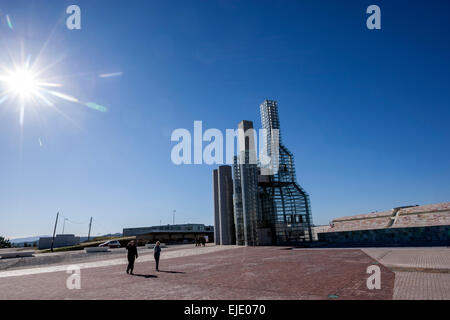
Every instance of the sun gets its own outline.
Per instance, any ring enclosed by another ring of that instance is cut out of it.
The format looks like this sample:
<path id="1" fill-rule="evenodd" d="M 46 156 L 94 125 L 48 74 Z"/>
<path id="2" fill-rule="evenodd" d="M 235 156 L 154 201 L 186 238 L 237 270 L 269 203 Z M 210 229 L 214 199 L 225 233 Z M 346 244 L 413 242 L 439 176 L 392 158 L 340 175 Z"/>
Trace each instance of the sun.
<path id="1" fill-rule="evenodd" d="M 66 93 L 59 91 L 63 84 L 54 82 L 48 80 L 59 78 L 55 76 L 43 78 L 44 71 L 48 70 L 50 66 L 44 66 L 40 68 L 36 66 L 36 59 L 33 64 L 29 55 L 27 59 L 23 64 L 18 64 L 13 61 L 12 66 L 8 67 L 4 65 L 0 65 L 0 105 L 6 103 L 15 104 L 19 112 L 19 122 L 22 127 L 24 120 L 25 110 L 31 107 L 38 113 L 44 110 L 38 107 L 43 106 L 51 107 L 59 113 L 67 117 L 55 104 L 55 99 L 79 104 L 101 112 L 106 112 L 107 108 L 92 102 L 84 102 Z"/>
<path id="2" fill-rule="evenodd" d="M 19 96 L 24 99 L 30 98 L 36 91 L 39 87 L 39 83 L 36 78 L 32 71 L 25 67 L 16 70 L 12 72 L 7 76 L 6 76 L 4 80 L 10 92 L 14 94 Z"/>
<path id="3" fill-rule="evenodd" d="M 26 46 L 22 41 L 20 51 L 9 49 L 9 42 L 2 42 L 0 45 L 0 105 L 1 109 L 8 109 L 19 112 L 19 122 L 20 126 L 24 125 L 25 112 L 32 111 L 31 114 L 39 116 L 48 110 L 54 110 L 68 119 L 71 120 L 63 111 L 59 103 L 63 102 L 75 103 L 100 112 L 107 112 L 107 108 L 94 102 L 83 101 L 66 92 L 69 88 L 59 81 L 80 76 L 79 73 L 65 75 L 52 72 L 54 67 L 63 61 L 63 58 L 53 59 L 51 57 L 45 58 L 43 54 L 46 50 L 47 46 L 53 34 L 53 31 L 42 48 L 41 47 L 38 54 L 34 57 L 25 50 Z M 101 78 L 108 78 L 122 75 L 122 72 L 114 72 L 98 74 L 97 72 L 83 72 L 83 76 L 97 76 Z M 12 31 L 15 31 L 8 15 L 7 18 L 8 25 Z M 9 57 L 4 54 L 9 52 Z"/>
<path id="4" fill-rule="evenodd" d="M 78 99 L 72 97 L 57 91 L 50 90 L 51 88 L 60 87 L 63 85 L 55 83 L 50 83 L 39 77 L 40 71 L 36 72 L 28 60 L 26 63 L 18 65 L 14 63 L 14 67 L 9 69 L 3 66 L 3 74 L 0 74 L 0 87 L 3 91 L 0 98 L 0 104 L 6 101 L 6 100 L 17 101 L 17 106 L 20 114 L 19 121 L 20 125 L 23 125 L 25 109 L 31 106 L 37 111 L 36 107 L 42 104 L 52 107 L 54 107 L 54 103 L 48 98 L 48 94 L 56 97 L 74 102 L 78 102 Z"/>

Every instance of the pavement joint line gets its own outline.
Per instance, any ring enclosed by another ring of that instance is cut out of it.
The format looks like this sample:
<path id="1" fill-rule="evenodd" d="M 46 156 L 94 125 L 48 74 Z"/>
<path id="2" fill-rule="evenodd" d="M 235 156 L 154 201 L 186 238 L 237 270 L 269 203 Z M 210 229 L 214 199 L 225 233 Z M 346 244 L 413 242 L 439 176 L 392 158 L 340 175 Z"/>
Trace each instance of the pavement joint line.
<path id="1" fill-rule="evenodd" d="M 40 274 L 45 273 L 66 272 L 68 267 L 76 265 L 82 269 L 97 268 L 128 264 L 128 260 L 125 258 L 121 258 L 117 259 L 110 259 L 91 262 L 77 263 L 75 262 L 62 265 L 50 266 L 16 270 L 4 271 L 0 272 L 0 278 L 16 277 Z M 240 247 L 226 246 L 228 247 L 209 247 L 198 250 L 194 249 L 186 249 L 192 251 L 181 255 L 171 254 L 172 252 L 176 253 L 180 253 L 180 251 L 174 251 L 161 255 L 161 260 L 164 260 L 181 257 L 201 255 L 225 250 L 232 250 Z M 153 254 L 149 254 L 141 255 L 135 263 L 154 261 Z"/>
<path id="2" fill-rule="evenodd" d="M 70 251 L 66 252 L 56 252 L 53 254 L 41 254 L 31 257 L 23 258 L 19 258 L 0 260 L 0 271 L 21 270 L 35 268 L 39 266 L 46 265 L 48 266 L 53 265 L 73 265 L 80 261 L 90 262 L 94 262 L 104 260 L 110 260 L 120 255 L 122 257 L 128 253 L 125 250 L 121 252 L 109 252 L 105 255 L 89 256 L 89 254 L 83 256 L 79 256 L 79 252 Z M 69 258 L 69 260 L 54 261 L 46 263 L 41 262 L 43 261 L 38 261 L 33 264 L 26 265 L 21 265 L 22 262 L 28 261 L 34 259 L 40 260 L 45 257 L 43 256 L 47 257 L 58 258 L 62 257 L 65 258 Z M 186 248 L 169 247 L 164 250 L 164 252 L 173 252 L 181 250 L 185 250 Z M 138 248 L 138 254 L 143 256 L 152 252 L 142 248 Z M 68 256 L 64 257 L 65 253 Z M 8 264 L 9 261 L 12 264 Z"/>
<path id="3" fill-rule="evenodd" d="M 394 272 L 412 272 L 429 273 L 450 274 L 450 269 L 448 268 L 433 268 L 413 267 L 408 267 L 392 265 L 384 265 L 389 269 Z"/>
<path id="4" fill-rule="evenodd" d="M 380 261 L 392 252 L 391 251 L 390 249 L 389 251 L 385 252 L 382 256 L 377 259 L 378 260 Z"/>

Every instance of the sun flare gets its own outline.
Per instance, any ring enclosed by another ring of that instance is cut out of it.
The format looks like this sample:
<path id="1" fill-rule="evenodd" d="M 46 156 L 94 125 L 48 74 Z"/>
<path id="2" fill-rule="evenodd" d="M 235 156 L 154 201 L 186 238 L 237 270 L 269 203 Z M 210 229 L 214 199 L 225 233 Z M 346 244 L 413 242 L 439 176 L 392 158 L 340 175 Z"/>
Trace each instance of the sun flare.
<path id="1" fill-rule="evenodd" d="M 25 68 L 18 69 L 6 76 L 4 80 L 10 92 L 14 94 L 19 96 L 24 99 L 29 98 L 35 93 L 39 86 L 39 84 L 34 74 L 29 69 Z"/>
<path id="2" fill-rule="evenodd" d="M 53 110 L 57 112 L 73 122 L 68 115 L 65 114 L 58 104 L 63 101 L 70 103 L 74 103 L 101 112 L 107 112 L 107 108 L 91 101 L 84 101 L 66 92 L 69 88 L 58 81 L 71 76 L 51 73 L 51 68 L 59 62 L 58 60 L 47 64 L 40 63 L 40 55 L 34 59 L 29 54 L 26 59 L 22 58 L 19 62 L 11 55 L 9 63 L 0 62 L 0 106 L 12 107 L 19 112 L 19 123 L 22 127 L 24 123 L 25 114 L 31 112 L 32 115 L 39 116 L 48 110 Z M 110 77 L 122 75 L 122 72 L 108 73 L 99 75 L 99 77 Z M 97 75 L 95 72 L 91 75 Z"/>
<path id="3" fill-rule="evenodd" d="M 10 69 L 0 66 L 0 70 L 3 69 L 3 73 L 0 72 L 0 104 L 10 101 L 17 101 L 17 105 L 19 109 L 20 116 L 19 120 L 21 125 L 23 125 L 25 110 L 28 106 L 32 106 L 36 107 L 42 104 L 51 107 L 61 113 L 63 112 L 58 110 L 54 102 L 55 98 L 83 105 L 101 112 L 106 112 L 107 108 L 91 102 L 84 102 L 66 93 L 54 90 L 64 86 L 59 83 L 53 83 L 39 77 L 42 72 L 32 67 L 28 61 L 20 66 L 15 65 L 14 69 Z"/>
<path id="4" fill-rule="evenodd" d="M 69 93 L 74 80 L 80 76 L 94 78 L 94 77 L 107 78 L 120 76 L 124 73 L 119 71 L 113 72 L 85 72 L 70 74 L 55 73 L 55 67 L 65 59 L 64 55 L 58 58 L 45 57 L 44 53 L 53 35 L 53 31 L 41 48 L 37 50 L 38 54 L 34 56 L 27 51 L 24 41 L 17 41 L 21 48 L 16 47 L 16 41 L 6 41 L 2 38 L 0 44 L 0 111 L 7 110 L 19 114 L 19 123 L 22 128 L 24 124 L 25 114 L 33 116 L 32 120 L 42 123 L 42 115 L 49 111 L 55 111 L 78 126 L 63 110 L 66 103 L 77 104 L 101 112 L 107 112 L 108 108 L 91 101 L 85 101 Z M 11 32 L 15 33 L 11 19 L 6 14 L 6 20 Z M 0 18 L 3 19 L 3 15 L 0 9 Z M 65 70 L 65 66 L 61 69 Z"/>

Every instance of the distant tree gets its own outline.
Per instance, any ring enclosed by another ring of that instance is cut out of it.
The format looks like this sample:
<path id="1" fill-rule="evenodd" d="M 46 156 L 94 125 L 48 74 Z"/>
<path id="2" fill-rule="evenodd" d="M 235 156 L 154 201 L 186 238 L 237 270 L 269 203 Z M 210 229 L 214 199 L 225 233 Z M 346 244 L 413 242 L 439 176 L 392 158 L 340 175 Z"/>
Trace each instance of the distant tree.
<path id="1" fill-rule="evenodd" d="M 1 236 L 0 237 L 0 248 L 10 248 L 11 246 L 11 242 L 7 239 Z"/>
<path id="2" fill-rule="evenodd" d="M 28 243 L 26 241 L 23 246 L 26 247 L 28 247 Z"/>

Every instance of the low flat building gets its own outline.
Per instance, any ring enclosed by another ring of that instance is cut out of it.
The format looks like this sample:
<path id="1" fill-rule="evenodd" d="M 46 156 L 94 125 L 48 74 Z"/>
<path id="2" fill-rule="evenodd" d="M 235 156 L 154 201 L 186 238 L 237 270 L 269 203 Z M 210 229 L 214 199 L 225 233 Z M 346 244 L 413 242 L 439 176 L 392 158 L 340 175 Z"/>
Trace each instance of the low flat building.
<path id="1" fill-rule="evenodd" d="M 77 237 L 73 234 L 58 234 L 60 235 L 56 235 L 53 246 L 55 248 L 66 247 L 70 246 L 77 245 L 80 243 L 80 237 Z M 38 249 L 42 250 L 51 248 L 52 242 L 53 237 L 40 237 L 38 243 Z"/>
<path id="2" fill-rule="evenodd" d="M 318 240 L 324 242 L 337 245 L 348 244 L 363 246 L 446 246 L 450 245 L 450 202 L 440 203 L 420 206 L 418 205 L 397 207 L 390 210 L 384 211 L 345 217 L 334 219 L 329 226 L 317 227 L 317 232 Z"/>
<path id="3" fill-rule="evenodd" d="M 425 205 L 417 205 L 403 206 L 380 212 L 375 212 L 344 217 L 334 219 L 328 228 L 324 228 L 320 233 L 327 232 L 353 231 L 360 230 L 368 230 L 392 228 L 422 227 L 429 226 L 450 226 L 450 202 L 441 203 Z"/>
<path id="4" fill-rule="evenodd" d="M 192 242 L 201 237 L 206 237 L 209 243 L 214 240 L 214 226 L 207 226 L 203 224 L 179 224 L 177 225 L 151 226 L 152 227 L 125 228 L 123 230 L 123 237 L 135 236 L 138 241 L 150 242 L 152 243 L 156 241 L 167 242 Z"/>

